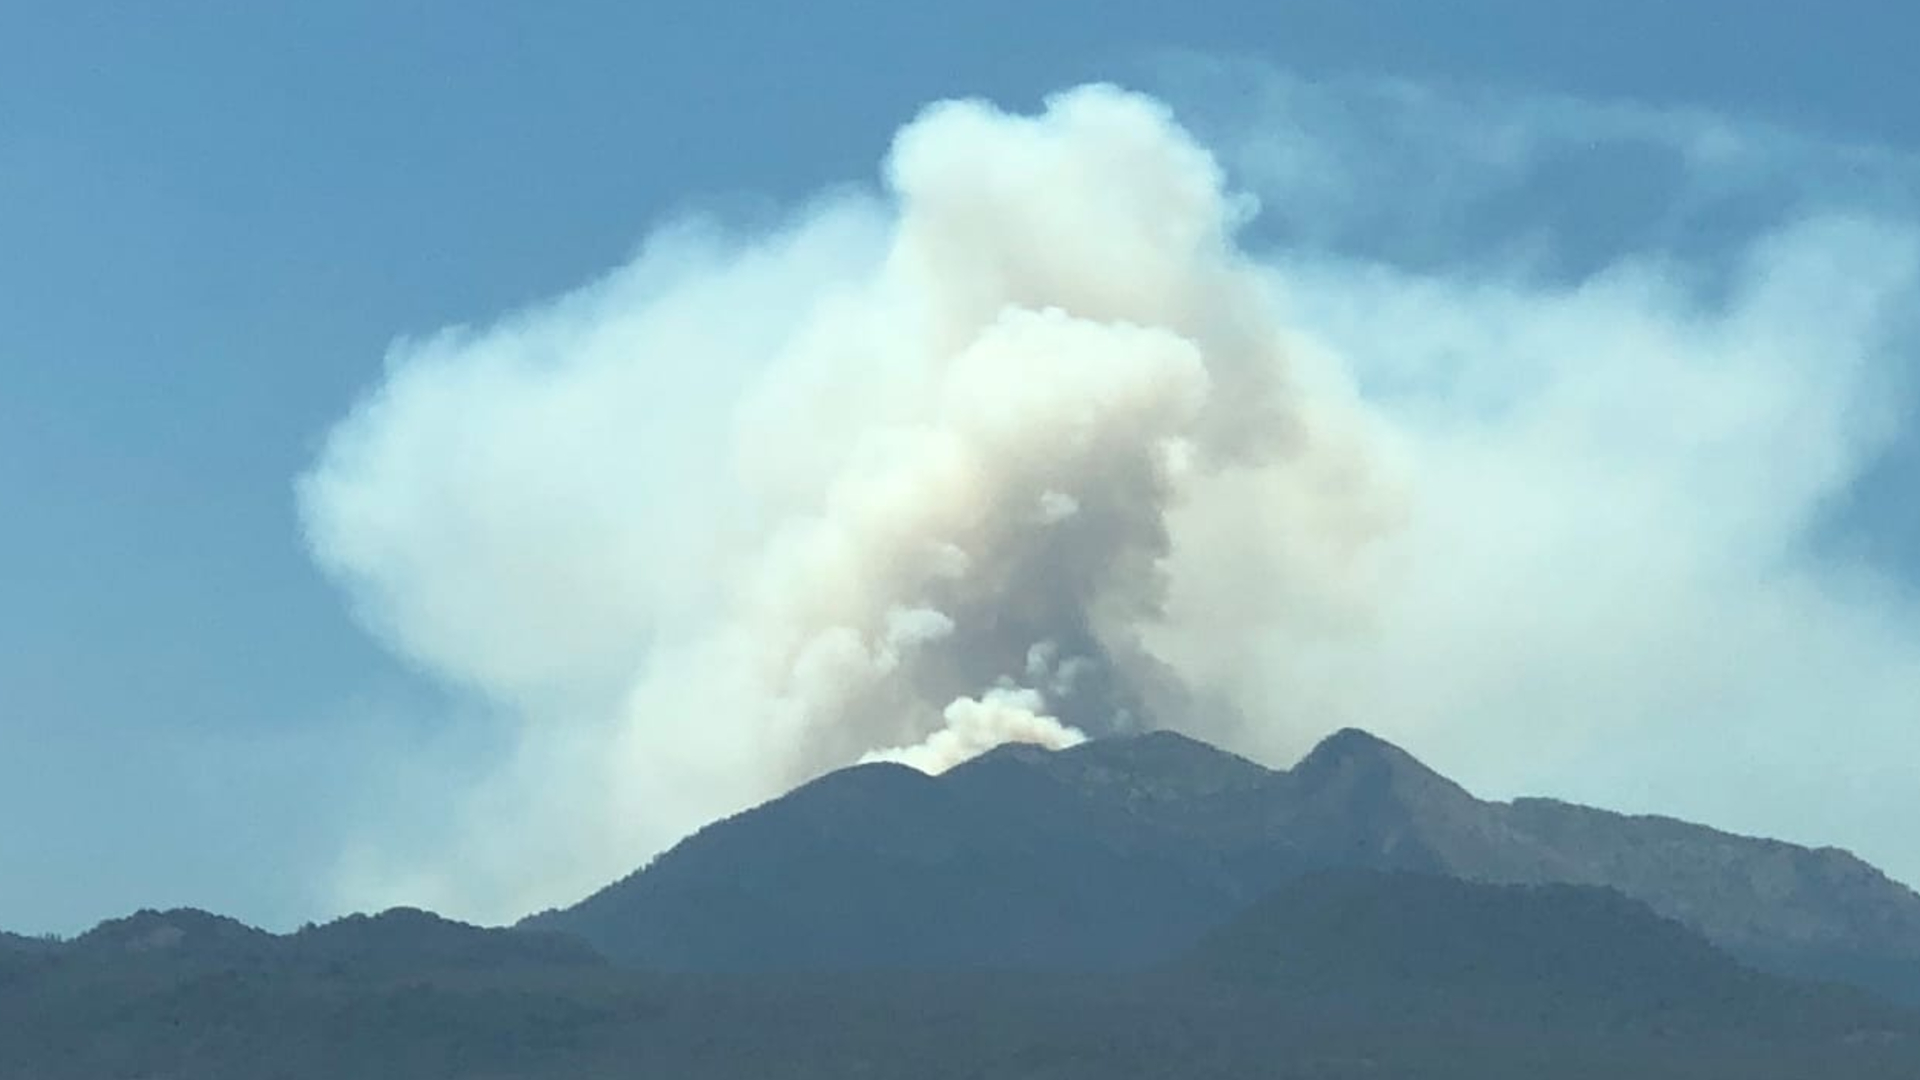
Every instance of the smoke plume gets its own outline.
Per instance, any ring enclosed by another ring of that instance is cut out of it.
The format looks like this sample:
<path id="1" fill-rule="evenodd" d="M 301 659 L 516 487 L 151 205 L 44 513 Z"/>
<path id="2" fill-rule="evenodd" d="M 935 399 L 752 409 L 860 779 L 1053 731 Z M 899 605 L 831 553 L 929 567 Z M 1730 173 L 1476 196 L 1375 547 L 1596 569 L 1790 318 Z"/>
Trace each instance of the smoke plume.
<path id="1" fill-rule="evenodd" d="M 1698 304 L 1653 265 L 1630 262 L 1572 287 L 1497 274 L 1462 283 L 1310 253 L 1255 260 L 1242 245 L 1258 206 L 1155 100 L 1098 85 L 1058 95 L 1032 117 L 969 101 L 934 105 L 897 134 L 879 193 L 820 200 L 773 234 L 738 236 L 708 221 L 665 229 L 628 265 L 578 292 L 495 323 L 395 345 L 385 383 L 334 431 L 300 494 L 312 549 L 373 629 L 410 660 L 484 699 L 520 725 L 515 755 L 460 815 L 464 835 L 442 859 L 369 848 L 346 867 L 353 901 L 429 903 L 491 918 L 582 895 L 701 823 L 840 765 L 886 759 L 937 772 L 1009 739 L 1056 746 L 1168 725 L 1271 759 L 1340 724 L 1457 732 L 1461 767 L 1476 739 L 1564 729 L 1563 753 L 1689 700 L 1700 680 L 1633 666 L 1723 617 L 1771 610 L 1777 627 L 1832 592 L 1769 561 L 1805 527 L 1805 510 L 1856 473 L 1870 443 L 1847 425 L 1859 380 L 1798 367 L 1806 354 L 1868 356 L 1886 300 L 1908 286 L 1912 250 L 1891 233 L 1839 219 L 1788 230 L 1752 250 L 1721 307 Z M 1673 602 L 1680 628 L 1654 633 L 1617 603 L 1635 592 Z M 1340 217 L 1317 199 L 1343 163 L 1331 157 L 1280 215 Z M 1849 252 L 1859 288 L 1821 294 L 1823 252 Z M 1815 294 L 1828 322 L 1817 336 L 1780 317 Z M 1871 686 L 1891 688 L 1917 669 L 1896 649 Z M 1756 451 L 1785 424 L 1798 440 L 1784 455 Z M 1582 626 L 1618 634 L 1601 655 Z"/>

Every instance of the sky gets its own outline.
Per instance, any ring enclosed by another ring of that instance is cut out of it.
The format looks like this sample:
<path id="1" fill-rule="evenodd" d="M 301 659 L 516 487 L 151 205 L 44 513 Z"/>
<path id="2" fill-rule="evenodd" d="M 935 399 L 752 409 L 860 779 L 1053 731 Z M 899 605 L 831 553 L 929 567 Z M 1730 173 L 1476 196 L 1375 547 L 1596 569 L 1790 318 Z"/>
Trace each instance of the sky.
<path id="1" fill-rule="evenodd" d="M 658 296 L 710 288 L 728 302 L 813 303 L 795 279 L 859 273 L 916 190 L 882 178 L 897 132 L 941 98 L 988 100 L 984 153 L 1009 115 L 1042 115 L 1050 94 L 1102 80 L 1153 96 L 1180 126 L 1154 145 L 1201 147 L 1261 210 L 1235 232 L 1233 251 L 1281 295 L 1288 329 L 1334 360 L 1316 401 L 1347 412 L 1379 475 L 1383 520 L 1416 523 L 1351 594 L 1279 597 L 1288 612 L 1339 608 L 1323 622 L 1231 609 L 1239 588 L 1199 564 L 1177 577 L 1170 625 L 1148 646 L 1222 706 L 1204 732 L 1277 765 L 1339 721 L 1378 729 L 1487 795 L 1542 792 L 1847 847 L 1914 881 L 1915 750 L 1920 434 L 1907 394 L 1920 346 L 1906 319 L 1920 128 L 1901 5 L 1342 3 L 904 6 L 571 4 L 91 5 L 24 2 L 0 10 L 0 494 L 11 509 L 0 529 L 0 927 L 66 933 L 138 907 L 200 905 L 278 929 L 375 903 L 418 901 L 489 919 L 562 896 L 501 891 L 542 847 L 556 882 L 605 880 L 728 804 L 549 800 L 572 773 L 604 728 L 548 720 L 603 709 L 601 687 L 522 685 L 526 640 L 499 637 L 514 662 L 434 645 L 436 580 L 400 565 L 455 565 L 410 532 L 355 547 L 311 477 L 424 505 L 387 458 L 339 468 L 337 427 L 399 373 L 420 369 L 421 418 L 514 449 L 511 408 L 497 426 L 432 371 L 473 369 L 514 318 L 566 341 L 565 295 L 637 266 L 636 318 L 678 317 Z M 708 487 L 672 444 L 624 441 L 607 449 L 635 453 L 641 490 L 671 465 L 673 497 Z M 703 371 L 653 362 L 648 398 L 734 401 Z M 514 494 L 510 479 L 437 447 L 424 474 Z M 1218 523 L 1182 521 L 1196 551 L 1232 550 Z M 1555 618 L 1516 618 L 1486 597 L 1534 596 Z M 522 626 L 520 607 L 482 604 L 472 618 Z M 1222 625 L 1269 647 L 1226 657 Z M 487 598 L 485 564 L 445 586 Z M 1279 734 L 1246 726 L 1260 708 L 1290 714 Z M 696 331 L 740 322 L 691 307 Z M 725 798 L 771 794 L 759 776 Z M 760 250 L 776 283 L 751 283 Z M 1607 553 L 1655 551 L 1629 568 Z"/>

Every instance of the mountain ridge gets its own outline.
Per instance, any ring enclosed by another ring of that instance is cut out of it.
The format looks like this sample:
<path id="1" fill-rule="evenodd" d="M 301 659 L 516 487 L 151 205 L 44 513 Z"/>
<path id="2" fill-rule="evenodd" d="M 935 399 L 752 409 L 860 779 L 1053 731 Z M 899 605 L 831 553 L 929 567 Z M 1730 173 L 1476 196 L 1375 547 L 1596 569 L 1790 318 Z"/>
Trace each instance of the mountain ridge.
<path id="1" fill-rule="evenodd" d="M 17 952 L 60 962 L 128 971 L 146 968 L 204 971 L 261 970 L 284 964 L 348 975 L 412 968 L 502 968 L 604 964 L 604 959 L 587 944 L 569 936 L 474 926 L 419 909 L 399 907 L 372 914 L 353 914 L 279 935 L 199 908 L 143 909 L 127 916 L 107 920 L 66 941 L 26 939 Z"/>
<path id="2" fill-rule="evenodd" d="M 480 935 L 500 947 L 514 932 L 466 927 L 409 909 L 336 921 L 325 934 L 246 935 L 244 940 L 372 945 L 387 960 L 345 971 L 281 950 L 262 963 L 206 963 L 187 942 L 218 942 L 219 918 L 195 911 L 143 912 L 95 939 L 99 950 L 0 971 L 0 1080 L 98 1080 L 102 1077 L 321 1080 L 350 1076 L 381 1080 L 594 1080 L 645 1075 L 778 1080 L 887 1076 L 1105 1080 L 1287 1076 L 1350 1080 L 1409 1075 L 1436 1080 L 1604 1080 L 1626 1075 L 1648 1080 L 1796 1080 L 1828 1074 L 1860 1080 L 1904 1080 L 1920 1073 L 1920 1014 L 1843 987 L 1803 983 L 1748 970 L 1688 929 L 1613 891 L 1587 886 L 1498 886 L 1405 872 L 1322 870 L 1300 874 L 1158 964 L 1115 973 L 907 971 L 813 973 L 662 974 L 603 964 L 474 965 L 435 944 Z M 172 945 L 128 951 L 157 932 Z"/>
<path id="3" fill-rule="evenodd" d="M 1389 741 L 1351 727 L 1326 737 L 1290 769 L 1271 769 L 1183 735 L 1166 732 L 1092 741 L 1061 751 L 1005 745 L 936 777 L 892 772 L 886 788 L 903 798 L 870 800 L 844 818 L 820 811 L 843 791 L 880 789 L 875 775 L 844 769 L 700 831 L 646 866 L 570 907 L 532 915 L 519 926 L 576 934 L 616 960 L 669 969 L 729 970 L 750 957 L 723 944 L 770 917 L 785 930 L 762 935 L 750 958 L 772 966 L 861 968 L 973 961 L 978 966 L 1130 966 L 1176 951 L 1249 901 L 1308 871 L 1344 868 L 1416 872 L 1496 884 L 1610 887 L 1685 925 L 1747 962 L 1777 971 L 1853 981 L 1920 1000 L 1920 895 L 1839 848 L 1808 848 L 1657 816 L 1631 816 L 1550 799 L 1482 800 Z M 873 904 L 809 871 L 816 858 L 844 881 L 866 882 L 914 915 L 854 925 Z M 859 943 L 844 953 L 785 945 L 784 936 Z M 692 929 L 720 952 L 665 942 Z M 727 910 L 728 928 L 702 921 L 701 903 Z M 800 898 L 819 922 L 797 921 L 791 905 Z"/>

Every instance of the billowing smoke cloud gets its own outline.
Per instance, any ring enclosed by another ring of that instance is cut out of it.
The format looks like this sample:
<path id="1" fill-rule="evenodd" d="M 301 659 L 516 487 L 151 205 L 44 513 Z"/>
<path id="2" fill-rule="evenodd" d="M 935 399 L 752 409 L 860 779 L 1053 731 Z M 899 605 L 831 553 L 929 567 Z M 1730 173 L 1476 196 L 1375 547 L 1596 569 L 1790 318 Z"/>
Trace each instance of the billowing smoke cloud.
<path id="1" fill-rule="evenodd" d="M 861 756 L 861 763 L 888 761 L 906 764 L 930 773 L 940 773 L 996 746 L 1011 742 L 1034 744 L 1051 749 L 1065 749 L 1085 741 L 1084 732 L 1062 725 L 1056 718 L 1042 714 L 1046 701 L 1038 690 L 999 688 L 991 689 L 981 699 L 961 698 L 949 705 L 942 715 L 946 724 L 915 745 L 871 751 Z"/>
<path id="2" fill-rule="evenodd" d="M 1207 485 L 1234 476 L 1339 527 L 1286 537 L 1240 565 L 1249 576 L 1295 577 L 1363 541 L 1378 495 L 1339 396 L 1309 389 L 1292 363 L 1262 274 L 1235 249 L 1232 232 L 1250 207 L 1227 191 L 1219 167 L 1151 100 L 1095 86 L 1060 96 L 1030 119 L 971 102 L 937 105 L 899 133 L 886 167 L 888 199 L 821 207 L 781 236 L 750 246 L 676 234 L 601 285 L 496 327 L 396 348 L 389 383 L 336 432 L 302 493 L 315 551 L 391 641 L 418 661 L 565 730 L 529 741 L 581 739 L 583 760 L 529 782 L 546 799 L 588 798 L 564 827 L 615 834 L 568 887 L 583 887 L 637 860 L 657 840 L 824 770 L 875 757 L 939 770 L 1008 739 L 1062 747 L 1094 735 L 1206 720 L 1178 674 L 1142 645 L 1142 629 L 1165 616 L 1171 509 L 1194 500 L 1239 500 L 1247 490 Z"/>
<path id="3" fill-rule="evenodd" d="M 1383 179 L 1339 125 L 1359 120 L 1291 83 L 1259 122 L 1215 123 L 1221 144 L 1295 242 L 1271 258 L 1246 253 L 1257 202 L 1230 189 L 1219 163 L 1154 100 L 1099 86 L 1064 93 L 1030 118 L 969 102 L 934 106 L 897 135 L 879 196 L 845 195 L 811 206 L 774 235 L 735 236 L 708 222 L 668 229 L 605 281 L 489 326 L 396 345 L 386 382 L 337 429 L 300 492 L 314 552 L 396 650 L 515 717 L 522 733 L 514 759 L 456 815 L 462 835 L 437 856 L 369 843 L 344 869 L 350 903 L 417 902 L 493 919 L 582 895 L 708 819 L 855 760 L 894 760 L 935 772 L 1009 739 L 1059 747 L 1111 733 L 1168 725 L 1280 762 L 1335 725 L 1357 723 L 1401 739 L 1486 789 L 1545 788 L 1621 804 L 1657 791 L 1669 809 L 1779 833 L 1720 799 L 1670 797 L 1696 773 L 1627 770 L 1665 746 L 1758 748 L 1794 744 L 1789 706 L 1829 713 L 1838 682 L 1860 729 L 1902 736 L 1920 676 L 1913 611 L 1808 549 L 1808 538 L 1892 429 L 1879 377 L 1916 262 L 1910 232 L 1888 219 L 1801 209 L 1681 271 L 1677 254 L 1610 253 L 1599 272 L 1571 277 L 1515 257 L 1438 272 L 1330 242 L 1457 186 L 1442 122 L 1390 94 L 1432 155 Z M 1730 133 L 1606 113 L 1600 131 L 1723 161 L 1746 146 Z M 1547 136 L 1594 119 L 1506 117 L 1498 168 L 1467 154 L 1469 172 L 1525 170 Z M 1361 148 L 1398 143 L 1370 129 Z"/>

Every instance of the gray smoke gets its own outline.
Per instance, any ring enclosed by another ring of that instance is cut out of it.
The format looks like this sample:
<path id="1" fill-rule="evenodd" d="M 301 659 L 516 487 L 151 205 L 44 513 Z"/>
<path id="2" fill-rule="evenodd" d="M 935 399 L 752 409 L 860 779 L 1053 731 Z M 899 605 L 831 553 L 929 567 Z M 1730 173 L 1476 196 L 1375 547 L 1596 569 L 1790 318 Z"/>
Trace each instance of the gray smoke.
<path id="1" fill-rule="evenodd" d="M 717 526 L 643 490 L 578 492 L 578 474 L 631 451 L 620 424 L 645 425 L 682 404 L 629 371 L 700 362 L 647 341 L 651 322 L 676 320 L 675 295 L 568 301 L 519 323 L 405 352 L 392 383 L 339 431 L 304 491 L 316 549 L 330 570 L 354 584 L 401 647 L 452 676 L 510 695 L 569 678 L 571 636 L 630 628 L 634 642 L 588 642 L 584 653 L 632 657 L 633 726 L 652 728 L 651 712 L 721 682 L 745 698 L 700 722 L 729 729 L 755 770 L 780 783 L 942 732 L 954 703 L 1032 701 L 1024 733 L 1041 741 L 1149 727 L 1182 692 L 1176 677 L 1141 645 L 1138 630 L 1163 612 L 1170 508 L 1195 497 L 1197 479 L 1238 471 L 1326 469 L 1310 459 L 1349 451 L 1315 439 L 1317 401 L 1290 382 L 1285 340 L 1261 281 L 1231 241 L 1243 207 L 1226 192 L 1218 167 L 1150 100 L 1098 86 L 1059 96 L 1040 117 L 1012 117 L 973 102 L 936 106 L 900 133 L 886 170 L 893 206 L 859 208 L 889 216 L 877 266 L 812 286 L 744 392 L 722 452 L 687 462 L 682 484 L 724 487 L 731 532 L 722 567 L 685 564 L 645 572 L 715 576 L 709 597 L 679 626 L 659 623 L 648 595 L 617 596 L 654 539 L 626 552 L 582 534 L 602 524 L 707 537 Z M 819 226 L 806 222 L 763 259 L 800 260 Z M 715 322 L 762 318 L 749 301 L 715 297 Z"/>
<path id="2" fill-rule="evenodd" d="M 488 326 L 395 345 L 387 378 L 335 431 L 300 493 L 313 552 L 395 650 L 515 718 L 521 733 L 513 758 L 456 813 L 464 834 L 435 859 L 372 842 L 343 867 L 342 890 L 353 904 L 426 903 L 484 919 L 570 899 L 626 871 L 695 826 L 854 760 L 898 760 L 935 772 L 1008 739 L 1060 746 L 1109 733 L 1170 725 L 1277 762 L 1332 727 L 1357 722 L 1396 737 L 1446 731 L 1437 764 L 1498 784 L 1515 778 L 1478 747 L 1531 739 L 1529 761 L 1594 760 L 1591 747 L 1728 692 L 1727 667 L 1743 656 L 1878 656 L 1873 668 L 1787 687 L 1760 684 L 1796 669 L 1775 659 L 1739 706 L 1765 712 L 1811 686 L 1849 685 L 1862 717 L 1910 700 L 1920 657 L 1843 609 L 1837 590 L 1787 556 L 1809 513 L 1864 460 L 1855 366 L 1804 357 L 1866 357 L 1914 264 L 1905 236 L 1848 221 L 1813 222 L 1757 245 L 1720 309 L 1700 305 L 1657 264 L 1626 261 L 1593 283 L 1543 286 L 1518 276 L 1455 280 L 1330 259 L 1256 262 L 1236 242 L 1254 202 L 1229 190 L 1218 163 L 1153 100 L 1098 85 L 1057 96 L 1035 117 L 965 101 L 931 107 L 895 138 L 881 194 L 820 201 L 774 234 L 733 235 L 707 222 L 667 229 L 604 281 Z M 1321 189 L 1359 166 L 1278 124 L 1283 162 L 1327 165 L 1284 218 L 1337 215 Z M 1341 204 L 1402 202 L 1376 178 L 1338 191 Z M 1362 399 L 1354 374 L 1396 392 Z M 1833 285 L 1837 257 L 1859 287 Z"/>

